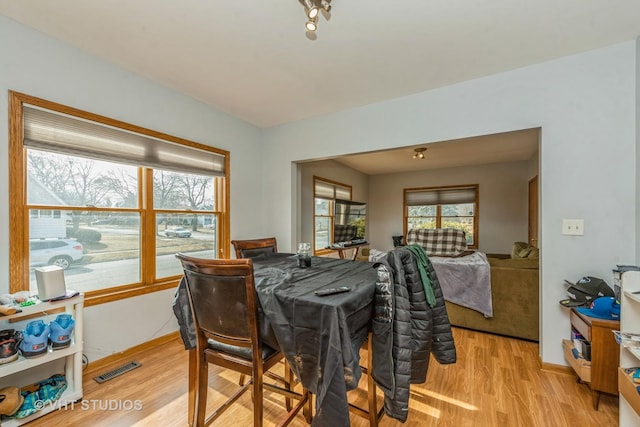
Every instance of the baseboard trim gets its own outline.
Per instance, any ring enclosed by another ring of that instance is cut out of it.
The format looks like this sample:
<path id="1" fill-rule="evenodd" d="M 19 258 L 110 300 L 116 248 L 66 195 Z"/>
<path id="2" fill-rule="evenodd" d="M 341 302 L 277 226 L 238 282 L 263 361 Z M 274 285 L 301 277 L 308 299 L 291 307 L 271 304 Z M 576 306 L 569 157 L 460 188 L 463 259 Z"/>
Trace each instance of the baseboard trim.
<path id="1" fill-rule="evenodd" d="M 559 365 L 550 363 L 543 362 L 541 365 L 541 370 L 546 372 L 559 374 L 577 376 L 573 369 L 569 366 Z"/>
<path id="2" fill-rule="evenodd" d="M 152 348 L 163 345 L 179 338 L 179 330 L 166 335 L 147 341 L 118 353 L 115 353 L 105 357 L 89 363 L 86 368 L 83 374 L 89 376 L 98 371 L 102 371 L 106 366 L 116 362 L 120 362 L 130 358 L 134 355 Z"/>

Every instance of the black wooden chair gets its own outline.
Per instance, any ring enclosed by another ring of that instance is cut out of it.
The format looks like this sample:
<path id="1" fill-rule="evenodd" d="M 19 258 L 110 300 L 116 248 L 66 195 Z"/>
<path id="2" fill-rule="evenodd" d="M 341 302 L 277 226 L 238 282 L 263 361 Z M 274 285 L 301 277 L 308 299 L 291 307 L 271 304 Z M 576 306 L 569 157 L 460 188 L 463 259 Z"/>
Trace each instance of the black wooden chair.
<path id="1" fill-rule="evenodd" d="M 277 247 L 277 242 L 275 237 L 266 238 L 247 240 L 232 240 L 231 243 L 235 248 L 236 258 L 240 259 L 243 258 L 255 258 L 261 256 L 267 256 L 270 254 L 278 252 Z"/>
<path id="2" fill-rule="evenodd" d="M 223 260 L 199 259 L 179 253 L 175 255 L 182 262 L 197 340 L 196 348 L 189 361 L 189 423 L 198 427 L 206 426 L 217 418 L 251 386 L 254 408 L 254 426 L 262 426 L 263 412 L 263 388 L 277 392 L 289 399 L 298 399 L 297 405 L 289 411 L 280 425 L 288 425 L 302 408 L 307 422 L 311 422 L 311 397 L 306 388 L 300 393 L 292 391 L 290 383 L 284 378 L 279 378 L 284 386 L 264 383 L 263 378 L 274 365 L 284 358 L 280 351 L 263 345 L 259 334 L 257 300 L 253 272 L 253 265 L 251 259 Z M 208 384 L 208 364 L 214 364 L 252 377 L 205 421 Z"/>
<path id="3" fill-rule="evenodd" d="M 277 247 L 277 241 L 275 237 L 269 237 L 267 238 L 240 240 L 232 240 L 231 243 L 234 247 L 237 259 L 248 258 L 253 259 L 262 257 L 266 257 L 270 255 L 278 252 Z M 287 410 L 291 410 L 291 399 L 286 399 L 286 406 Z M 243 385 L 246 377 L 242 374 L 239 379 L 239 385 Z M 290 372 L 288 369 L 289 367 L 285 359 L 285 368 L 286 372 Z M 292 381 L 292 376 L 288 375 L 286 377 L 286 381 Z"/>

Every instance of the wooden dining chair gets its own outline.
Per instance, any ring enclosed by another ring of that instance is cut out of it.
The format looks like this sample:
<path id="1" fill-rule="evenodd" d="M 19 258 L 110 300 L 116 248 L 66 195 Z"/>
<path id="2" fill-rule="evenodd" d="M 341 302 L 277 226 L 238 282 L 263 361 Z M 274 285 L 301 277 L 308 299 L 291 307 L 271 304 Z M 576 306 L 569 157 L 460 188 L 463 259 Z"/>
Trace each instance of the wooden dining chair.
<path id="1" fill-rule="evenodd" d="M 275 237 L 244 240 L 232 240 L 231 243 L 234 247 L 237 259 L 246 258 L 251 258 L 251 259 L 272 254 L 278 252 L 277 247 L 277 241 Z M 291 410 L 291 399 L 286 399 L 286 406 L 287 410 Z M 246 377 L 242 374 L 239 379 L 239 385 L 243 385 Z M 285 360 L 285 371 L 288 367 Z"/>
<path id="2" fill-rule="evenodd" d="M 277 247 L 277 242 L 275 237 L 271 237 L 267 238 L 264 238 L 248 240 L 232 240 L 231 243 L 235 248 L 236 258 L 253 258 L 264 255 L 267 255 L 278 252 Z"/>
<path id="3" fill-rule="evenodd" d="M 366 366 L 360 366 L 363 373 L 367 375 L 367 409 L 349 402 L 349 409 L 352 413 L 369 420 L 369 425 L 372 427 L 377 427 L 380 419 L 384 414 L 384 410 L 383 406 L 378 409 L 376 389 L 375 381 L 371 373 L 371 369 L 373 360 L 372 351 L 372 333 L 369 332 L 367 340 L 361 347 L 361 349 L 365 349 L 367 355 Z"/>
<path id="4" fill-rule="evenodd" d="M 288 425 L 302 408 L 307 422 L 311 423 L 311 398 L 306 388 L 300 393 L 292 391 L 291 386 L 284 378 L 279 378 L 283 386 L 263 382 L 263 378 L 271 368 L 283 358 L 283 353 L 262 343 L 258 323 L 258 306 L 253 273 L 253 265 L 251 259 L 219 260 L 195 258 L 179 253 L 175 256 L 181 261 L 187 286 L 187 292 L 197 338 L 195 354 L 190 357 L 189 370 L 189 424 L 198 427 L 206 426 L 216 419 L 238 399 L 251 386 L 253 400 L 254 426 L 262 426 L 263 414 L 263 388 L 282 394 L 285 398 L 298 400 L 297 405 L 290 410 L 280 425 Z M 251 377 L 250 381 L 243 385 L 205 421 L 208 384 L 208 364 L 213 364 Z"/>

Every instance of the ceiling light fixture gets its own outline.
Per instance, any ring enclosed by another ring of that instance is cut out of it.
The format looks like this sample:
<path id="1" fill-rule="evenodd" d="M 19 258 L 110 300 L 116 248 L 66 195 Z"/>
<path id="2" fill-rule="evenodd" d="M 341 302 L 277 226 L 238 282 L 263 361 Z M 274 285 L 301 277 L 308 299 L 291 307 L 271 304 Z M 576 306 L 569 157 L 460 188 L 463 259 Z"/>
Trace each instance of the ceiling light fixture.
<path id="1" fill-rule="evenodd" d="M 313 18 L 311 18 L 306 22 L 305 27 L 307 31 L 314 32 L 317 30 L 317 15 Z"/>
<path id="2" fill-rule="evenodd" d="M 424 159 L 425 157 L 424 152 L 428 149 L 423 147 L 421 148 L 415 148 L 414 151 L 413 158 L 416 159 Z"/>
<path id="3" fill-rule="evenodd" d="M 319 12 L 319 7 L 310 0 L 300 0 L 300 1 L 303 5 L 305 9 L 305 12 L 308 18 L 311 19 L 316 18 Z"/>
<path id="4" fill-rule="evenodd" d="M 307 19 L 305 26 L 307 33 L 313 33 L 317 30 L 317 26 L 318 16 L 321 9 L 327 21 L 330 17 L 331 5 L 331 0 L 298 0 L 303 5 Z M 314 36 L 310 39 L 315 39 L 315 34 L 311 34 Z"/>

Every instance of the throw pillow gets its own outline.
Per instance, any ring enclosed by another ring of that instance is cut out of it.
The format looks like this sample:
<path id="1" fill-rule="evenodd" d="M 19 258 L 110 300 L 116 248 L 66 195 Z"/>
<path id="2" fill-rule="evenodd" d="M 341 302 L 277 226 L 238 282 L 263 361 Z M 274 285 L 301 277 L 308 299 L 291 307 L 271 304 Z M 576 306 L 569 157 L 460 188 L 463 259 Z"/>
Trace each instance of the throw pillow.
<path id="1" fill-rule="evenodd" d="M 533 246 L 532 245 L 531 250 L 527 258 L 532 259 L 539 259 L 539 248 Z"/>
<path id="2" fill-rule="evenodd" d="M 538 258 L 539 254 L 539 249 L 525 242 L 515 242 L 512 249 L 511 256 L 512 259 L 531 258 Z"/>

